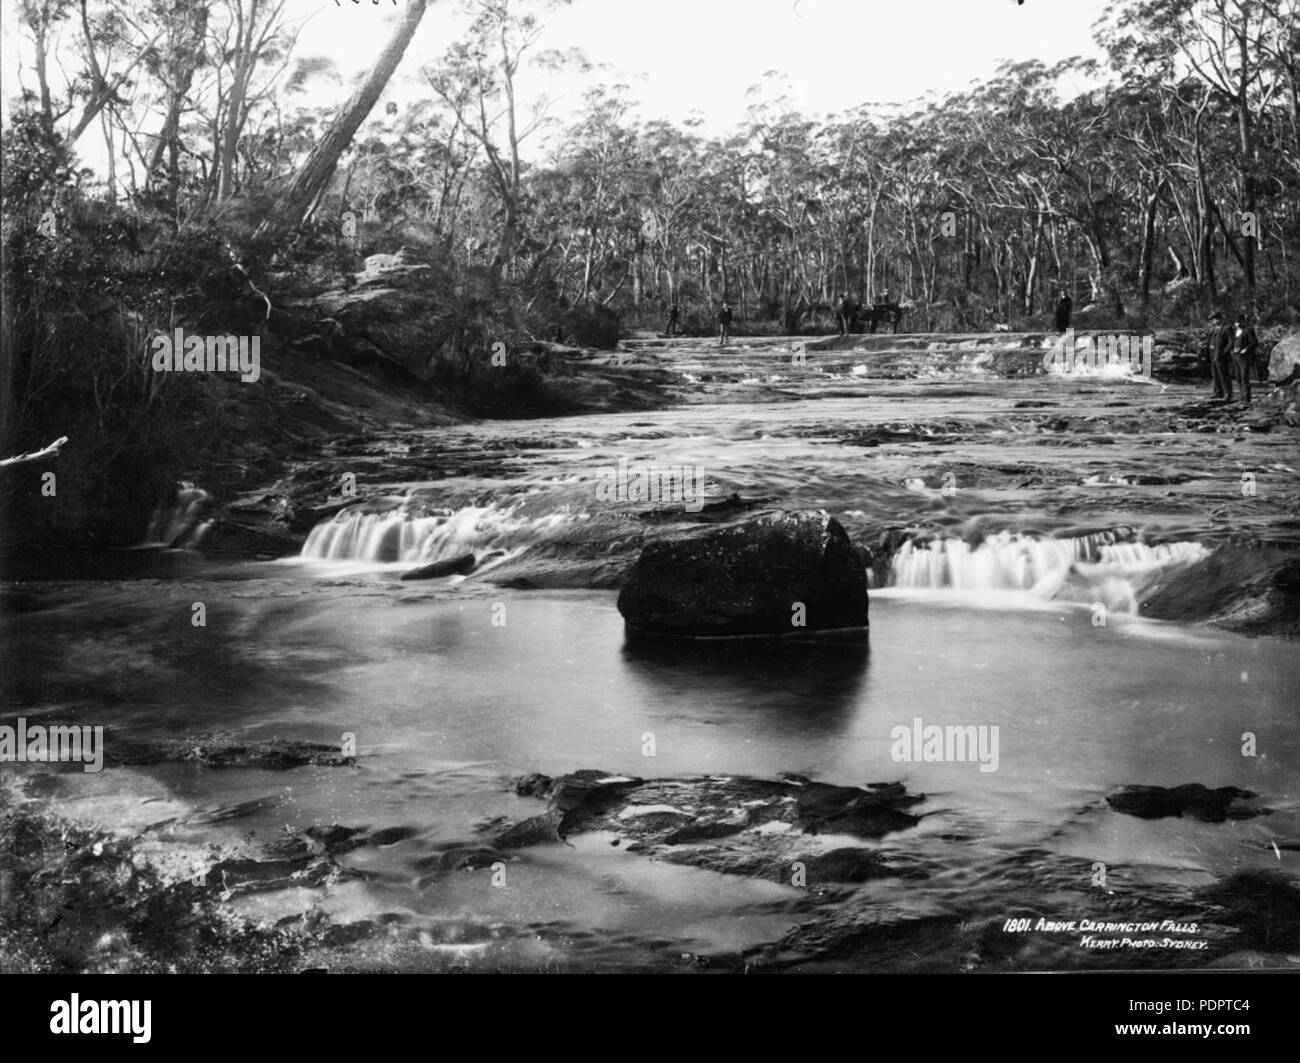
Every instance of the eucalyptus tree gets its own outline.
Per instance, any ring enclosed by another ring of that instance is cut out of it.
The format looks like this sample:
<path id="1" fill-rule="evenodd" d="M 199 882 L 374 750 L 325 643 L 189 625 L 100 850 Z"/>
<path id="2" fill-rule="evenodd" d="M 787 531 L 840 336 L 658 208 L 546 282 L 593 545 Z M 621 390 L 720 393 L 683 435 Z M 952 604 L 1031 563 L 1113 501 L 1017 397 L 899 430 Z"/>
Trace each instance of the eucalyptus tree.
<path id="1" fill-rule="evenodd" d="M 540 93 L 526 114 L 518 98 L 519 81 L 527 61 L 543 72 L 554 73 L 569 61 L 583 62 L 576 50 L 538 49 L 545 27 L 541 16 L 569 2 L 565 0 L 467 0 L 466 7 L 472 19 L 465 36 L 451 45 L 440 60 L 423 71 L 430 88 L 480 145 L 486 169 L 501 210 L 499 235 L 491 266 L 492 281 L 497 286 L 510 274 L 521 235 L 524 179 L 521 145 L 546 124 L 551 98 Z"/>
<path id="2" fill-rule="evenodd" d="M 1204 94 L 1192 104 L 1198 149 L 1202 121 L 1213 103 L 1230 109 L 1237 129 L 1232 152 L 1238 220 L 1256 219 L 1260 208 L 1259 151 L 1261 125 L 1276 107 L 1287 108 L 1296 115 L 1296 7 L 1285 0 L 1141 0 L 1137 2 L 1111 5 L 1101 36 L 1118 68 L 1156 72 L 1165 85 L 1177 85 L 1192 76 L 1204 86 Z M 1256 237 L 1241 240 L 1240 254 L 1246 287 L 1253 290 L 1256 283 Z M 1202 269 L 1213 270 L 1212 257 L 1206 253 L 1207 235 L 1201 232 Z M 1200 184 L 1198 195 L 1214 210 L 1207 177 Z M 1224 237 L 1235 252 L 1237 239 L 1224 227 Z"/>

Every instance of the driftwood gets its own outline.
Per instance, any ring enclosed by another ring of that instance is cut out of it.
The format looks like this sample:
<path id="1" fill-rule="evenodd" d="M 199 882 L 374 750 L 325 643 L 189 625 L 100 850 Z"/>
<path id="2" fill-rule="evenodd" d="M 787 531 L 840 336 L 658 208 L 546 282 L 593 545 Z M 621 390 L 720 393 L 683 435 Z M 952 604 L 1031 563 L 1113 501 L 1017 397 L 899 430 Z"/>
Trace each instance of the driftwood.
<path id="1" fill-rule="evenodd" d="M 62 446 L 68 442 L 68 437 L 64 436 L 56 440 L 41 450 L 25 453 L 9 458 L 0 460 L 1 467 L 42 460 L 49 457 L 57 456 Z"/>

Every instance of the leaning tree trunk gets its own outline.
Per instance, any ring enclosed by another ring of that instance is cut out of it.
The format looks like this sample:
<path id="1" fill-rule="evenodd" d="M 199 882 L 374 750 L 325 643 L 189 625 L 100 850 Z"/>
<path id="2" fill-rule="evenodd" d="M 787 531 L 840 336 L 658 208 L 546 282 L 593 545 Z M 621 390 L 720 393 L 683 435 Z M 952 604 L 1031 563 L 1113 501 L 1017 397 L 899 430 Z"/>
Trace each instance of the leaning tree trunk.
<path id="1" fill-rule="evenodd" d="M 281 233 L 298 226 L 314 209 L 333 176 L 339 159 L 349 146 L 356 132 L 375 105 L 403 56 L 424 14 L 428 0 L 408 0 L 408 6 L 392 37 L 364 82 L 345 105 L 311 153 L 303 167 L 280 198 L 276 211 L 259 227 L 258 235 Z"/>

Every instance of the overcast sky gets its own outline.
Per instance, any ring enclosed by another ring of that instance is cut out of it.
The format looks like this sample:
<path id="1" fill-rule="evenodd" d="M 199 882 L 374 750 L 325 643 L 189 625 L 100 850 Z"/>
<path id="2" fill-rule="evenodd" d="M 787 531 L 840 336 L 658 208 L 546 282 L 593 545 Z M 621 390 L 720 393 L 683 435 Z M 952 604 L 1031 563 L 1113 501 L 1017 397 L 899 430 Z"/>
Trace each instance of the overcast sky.
<path id="1" fill-rule="evenodd" d="M 946 94 L 994 74 L 1000 59 L 1054 61 L 1074 55 L 1097 56 L 1090 28 L 1106 5 L 1104 0 L 888 0 L 575 0 L 549 17 L 541 47 L 577 47 L 605 68 L 582 79 L 547 80 L 547 75 L 526 71 L 520 83 L 524 99 L 541 92 L 562 97 L 552 113 L 561 119 L 577 105 L 583 88 L 598 81 L 628 84 L 642 117 L 681 120 L 697 112 L 707 134 L 726 133 L 744 120 L 748 90 L 770 71 L 781 71 L 792 107 L 811 115 L 845 111 L 863 103 L 905 103 L 929 93 Z M 313 105 L 342 102 L 356 74 L 368 68 L 388 36 L 398 11 L 391 1 L 288 0 L 294 16 L 309 16 L 296 53 L 334 58 L 343 77 L 332 83 L 316 82 L 309 97 Z M 416 76 L 419 66 L 436 58 L 465 23 L 459 0 L 436 0 L 429 10 L 386 98 L 402 101 L 421 93 Z M 4 8 L 3 86 L 6 100 L 18 90 L 16 57 L 31 62 L 14 33 L 16 0 L 0 0 Z M 29 66 L 22 81 L 35 85 Z"/>
<path id="2" fill-rule="evenodd" d="M 994 74 L 1000 60 L 1040 59 L 1049 64 L 1072 55 L 1098 56 L 1090 28 L 1107 4 L 1102 0 L 886 0 L 575 0 L 550 16 L 540 47 L 577 47 L 604 69 L 584 79 L 545 80 L 545 75 L 525 73 L 523 90 L 564 96 L 564 105 L 576 106 L 583 88 L 597 80 L 628 85 L 643 117 L 682 120 L 697 111 L 706 133 L 724 133 L 742 121 L 749 102 L 745 93 L 771 70 L 784 74 L 792 107 L 811 115 L 845 111 L 865 102 L 904 103 L 930 92 L 947 93 Z M 348 33 L 348 45 L 364 57 L 377 52 L 395 15 L 391 0 L 335 8 L 331 0 L 304 30 L 301 42 L 307 52 L 334 56 L 343 68 L 363 69 L 365 62 L 347 62 L 338 35 L 341 26 Z M 420 65 L 436 58 L 464 24 L 459 3 L 440 0 L 429 11 L 399 73 L 398 83 L 413 80 Z M 394 84 L 394 96 L 411 90 Z"/>

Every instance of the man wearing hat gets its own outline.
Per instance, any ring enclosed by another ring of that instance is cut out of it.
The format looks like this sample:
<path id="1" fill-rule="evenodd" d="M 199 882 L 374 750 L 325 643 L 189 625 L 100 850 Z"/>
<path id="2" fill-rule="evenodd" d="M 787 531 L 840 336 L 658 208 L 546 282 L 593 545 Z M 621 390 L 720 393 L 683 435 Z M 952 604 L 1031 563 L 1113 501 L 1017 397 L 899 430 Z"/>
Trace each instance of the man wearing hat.
<path id="1" fill-rule="evenodd" d="M 1211 377 L 1213 384 L 1213 398 L 1232 400 L 1232 386 L 1231 349 L 1232 331 L 1226 324 L 1222 313 L 1216 312 L 1210 317 L 1210 328 L 1203 341 L 1202 348 L 1208 358 Z"/>
<path id="2" fill-rule="evenodd" d="M 730 332 L 733 319 L 733 312 L 729 303 L 724 301 L 718 314 L 719 334 L 719 346 L 725 346 L 730 336 Z"/>
<path id="3" fill-rule="evenodd" d="M 1242 311 L 1236 315 L 1231 338 L 1231 354 L 1233 374 L 1237 381 L 1241 391 L 1241 402 L 1247 405 L 1251 403 L 1251 377 L 1259 346 L 1255 330 L 1248 324 L 1246 313 Z"/>

